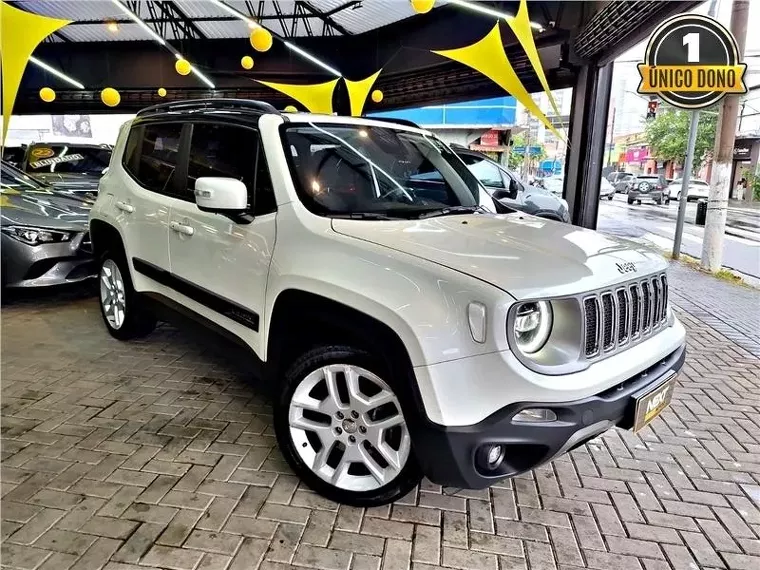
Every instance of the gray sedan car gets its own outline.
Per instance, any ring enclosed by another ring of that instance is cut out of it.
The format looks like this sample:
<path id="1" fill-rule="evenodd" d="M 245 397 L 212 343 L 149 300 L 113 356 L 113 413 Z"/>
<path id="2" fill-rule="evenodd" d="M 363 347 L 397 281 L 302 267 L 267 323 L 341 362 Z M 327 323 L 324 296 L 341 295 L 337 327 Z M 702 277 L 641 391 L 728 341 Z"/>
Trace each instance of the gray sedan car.
<path id="1" fill-rule="evenodd" d="M 0 167 L 0 235 L 2 251 L 2 289 L 57 285 L 82 281 L 96 276 L 97 269 L 93 258 L 88 229 L 88 214 L 93 202 L 73 192 L 55 190 L 3 161 Z"/>
<path id="2" fill-rule="evenodd" d="M 483 154 L 455 146 L 452 148 L 486 189 L 492 197 L 507 206 L 536 216 L 563 222 L 569 222 L 570 218 L 567 203 L 560 197 L 555 196 L 548 190 L 526 184 L 520 180 L 517 176 Z"/>

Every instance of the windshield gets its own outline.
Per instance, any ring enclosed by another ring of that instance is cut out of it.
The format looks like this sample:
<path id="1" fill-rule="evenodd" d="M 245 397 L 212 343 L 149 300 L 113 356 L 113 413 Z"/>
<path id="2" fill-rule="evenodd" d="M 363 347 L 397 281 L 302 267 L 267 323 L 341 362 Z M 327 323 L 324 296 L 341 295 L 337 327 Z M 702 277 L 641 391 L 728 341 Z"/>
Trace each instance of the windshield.
<path id="1" fill-rule="evenodd" d="M 83 174 L 100 176 L 109 165 L 111 154 L 111 149 L 98 147 L 57 144 L 34 145 L 30 150 L 29 157 L 25 170 L 34 174 L 56 173 L 67 174 Z"/>
<path id="2" fill-rule="evenodd" d="M 3 160 L 0 170 L 0 188 L 3 192 L 10 191 L 21 191 L 30 190 L 48 192 L 48 187 L 41 184 L 32 177 L 26 174 L 4 161 Z"/>
<path id="3" fill-rule="evenodd" d="M 300 199 L 308 209 L 320 215 L 344 215 L 379 214 L 391 217 L 418 217 L 436 211 L 451 213 L 477 209 L 480 192 L 479 183 L 462 162 L 438 139 L 427 135 L 377 126 L 321 123 L 283 125 L 283 142 Z"/>

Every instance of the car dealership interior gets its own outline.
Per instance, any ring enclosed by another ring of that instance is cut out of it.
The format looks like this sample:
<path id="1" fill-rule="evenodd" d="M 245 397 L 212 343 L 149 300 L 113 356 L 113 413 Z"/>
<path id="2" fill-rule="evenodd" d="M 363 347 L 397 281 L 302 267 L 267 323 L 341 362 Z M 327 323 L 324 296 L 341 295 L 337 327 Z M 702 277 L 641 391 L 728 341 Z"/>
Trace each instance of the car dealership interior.
<path id="1" fill-rule="evenodd" d="M 738 137 L 733 157 L 746 181 L 727 198 L 726 268 L 710 274 L 691 253 L 705 233 L 692 219 L 714 194 L 684 195 L 656 172 L 651 196 L 615 182 L 645 179 L 610 170 L 615 118 L 613 76 L 619 59 L 675 16 L 750 4 L 745 0 L 504 0 L 0 0 L 2 88 L 0 391 L 1 566 L 13 570 L 386 570 L 760 569 L 760 263 L 760 209 L 733 201 L 751 185 L 760 135 Z M 544 180 L 529 173 L 538 128 L 564 149 L 559 167 L 553 157 Z M 672 238 L 679 201 L 687 217 L 682 257 L 657 249 L 657 230 Z M 572 98 L 564 113 L 558 90 Z M 468 116 L 455 125 L 445 113 Z M 427 126 L 409 119 L 435 116 Z M 740 247 L 743 266 L 731 265 Z M 529 118 L 517 125 L 517 108 Z"/>

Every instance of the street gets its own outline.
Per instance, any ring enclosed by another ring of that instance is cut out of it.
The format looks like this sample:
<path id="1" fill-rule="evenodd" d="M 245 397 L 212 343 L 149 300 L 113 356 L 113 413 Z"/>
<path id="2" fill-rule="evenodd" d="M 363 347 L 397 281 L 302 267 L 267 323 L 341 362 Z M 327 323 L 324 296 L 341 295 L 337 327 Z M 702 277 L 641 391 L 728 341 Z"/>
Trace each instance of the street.
<path id="1" fill-rule="evenodd" d="M 628 205 L 624 194 L 616 194 L 612 201 L 603 199 L 600 204 L 597 230 L 633 240 L 670 253 L 672 249 L 678 209 L 678 204 L 673 200 L 669 206 L 644 203 L 640 205 Z M 729 207 L 727 233 L 725 237 L 723 266 L 760 280 L 760 210 L 752 210 L 743 208 Z M 694 225 L 696 210 L 696 202 L 691 202 L 687 206 L 682 245 L 682 252 L 696 258 L 701 257 L 704 228 Z"/>

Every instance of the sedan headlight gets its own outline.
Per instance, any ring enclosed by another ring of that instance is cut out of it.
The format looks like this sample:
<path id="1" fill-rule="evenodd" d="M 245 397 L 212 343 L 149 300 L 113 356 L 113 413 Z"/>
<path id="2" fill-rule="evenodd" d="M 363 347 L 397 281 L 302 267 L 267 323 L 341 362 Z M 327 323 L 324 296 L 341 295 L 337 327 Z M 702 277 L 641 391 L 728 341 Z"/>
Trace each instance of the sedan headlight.
<path id="1" fill-rule="evenodd" d="M 546 343 L 551 333 L 553 321 L 553 314 L 551 305 L 548 301 L 526 302 L 517 308 L 514 319 L 513 330 L 515 342 L 521 352 L 528 355 L 538 352 Z"/>
<path id="2" fill-rule="evenodd" d="M 70 241 L 75 232 L 71 232 L 24 226 L 8 226 L 2 228 L 2 232 L 23 243 L 34 246 L 46 243 L 57 243 Z"/>

